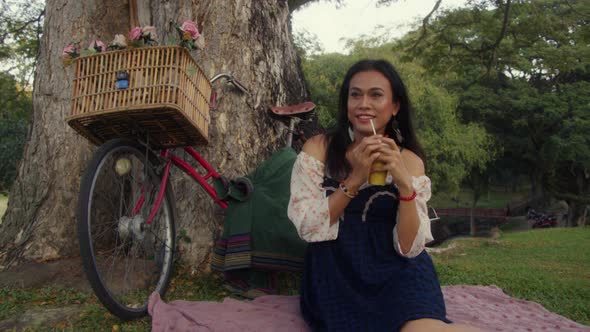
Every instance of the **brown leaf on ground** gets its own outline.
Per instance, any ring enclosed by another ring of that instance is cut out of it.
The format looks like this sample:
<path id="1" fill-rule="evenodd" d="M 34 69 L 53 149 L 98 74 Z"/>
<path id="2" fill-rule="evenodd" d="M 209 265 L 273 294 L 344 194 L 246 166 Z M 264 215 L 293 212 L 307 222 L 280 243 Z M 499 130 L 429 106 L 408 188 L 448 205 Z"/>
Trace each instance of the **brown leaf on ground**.
<path id="1" fill-rule="evenodd" d="M 60 329 L 64 329 L 66 328 L 68 324 L 65 322 L 60 322 L 56 324 L 55 327 Z"/>

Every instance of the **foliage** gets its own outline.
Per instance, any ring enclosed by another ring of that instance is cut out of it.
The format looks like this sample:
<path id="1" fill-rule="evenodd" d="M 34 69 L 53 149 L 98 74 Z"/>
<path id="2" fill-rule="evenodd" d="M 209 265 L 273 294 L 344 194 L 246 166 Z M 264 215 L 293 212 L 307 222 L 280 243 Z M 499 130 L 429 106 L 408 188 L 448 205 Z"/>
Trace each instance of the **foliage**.
<path id="1" fill-rule="evenodd" d="M 9 73 L 16 78 L 18 82 L 21 86 L 26 87 L 32 82 L 32 78 L 35 67 L 36 56 L 38 52 L 39 42 L 42 31 L 42 27 L 44 15 L 44 1 L 38 0 L 32 0 L 27 2 L 12 0 L 14 1 L 1 1 L 0 6 L 0 64 L 3 72 Z"/>
<path id="2" fill-rule="evenodd" d="M 324 50 L 316 34 L 314 34 L 304 29 L 305 30 L 295 32 L 293 36 L 295 46 L 298 54 L 300 58 L 304 61 L 306 57 L 315 56 L 324 53 Z"/>
<path id="3" fill-rule="evenodd" d="M 590 279 L 584 277 L 590 269 L 590 249 L 589 244 L 590 228 L 567 229 L 562 228 L 537 230 L 505 234 L 497 241 L 485 239 L 465 239 L 457 240 L 457 248 L 438 254 L 433 254 L 433 259 L 442 285 L 468 284 L 475 285 L 496 285 L 509 295 L 539 303 L 549 310 L 565 316 L 586 325 L 590 324 Z"/>
<path id="4" fill-rule="evenodd" d="M 435 188 L 445 188 L 450 192 L 457 192 L 462 181 L 468 176 L 471 169 L 477 169 L 484 170 L 489 162 L 493 159 L 496 153 L 493 139 L 480 125 L 473 123 L 461 123 L 457 114 L 457 99 L 445 89 L 429 81 L 429 73 L 415 64 L 405 63 L 400 68 L 403 77 L 407 77 L 406 81 L 416 113 L 415 118 L 415 124 L 418 135 L 424 147 L 428 161 L 429 174 L 433 181 Z M 404 73 L 410 68 L 411 73 Z"/>
<path id="5" fill-rule="evenodd" d="M 289 0 L 287 2 L 289 7 L 291 11 L 295 11 L 312 3 L 322 1 L 327 2 L 334 3 L 336 7 L 341 7 L 346 5 L 347 0 Z M 398 2 L 400 0 L 377 0 L 376 4 L 377 6 L 388 5 L 392 3 Z"/>
<path id="6" fill-rule="evenodd" d="M 493 135 L 500 154 L 487 175 L 495 180 L 512 181 L 523 174 L 530 176 L 534 195 L 541 196 L 548 190 L 559 197 L 570 199 L 568 203 L 587 202 L 590 197 L 590 185 L 574 190 L 566 184 L 580 180 L 580 174 L 588 173 L 590 153 L 588 146 L 588 117 L 590 108 L 587 95 L 590 65 L 586 59 L 590 58 L 590 28 L 588 24 L 590 6 L 587 2 L 546 0 L 542 1 L 513 1 L 509 7 L 503 2 L 482 1 L 465 8 L 443 11 L 427 27 L 412 32 L 397 44 L 398 49 L 406 50 L 404 59 L 421 62 L 441 84 L 459 97 L 458 110 L 462 121 L 481 124 Z M 580 171 L 564 172 L 572 167 Z M 565 179 L 571 174 L 572 180 Z"/>
<path id="7" fill-rule="evenodd" d="M 316 110 L 321 125 L 325 127 L 329 127 L 335 123 L 335 117 L 338 107 L 338 96 L 341 84 L 342 77 L 343 77 L 347 68 L 351 65 L 353 60 L 349 57 L 336 53 L 331 54 L 325 54 L 312 56 L 301 63 L 302 65 L 306 81 L 311 93 L 312 99 L 316 106 Z"/>
<path id="8" fill-rule="evenodd" d="M 32 105 L 30 87 L 35 67 L 44 14 L 44 1 L 34 0 L 26 3 L 19 1 L 1 1 L 0 6 L 0 65 L 2 69 L 0 73 L 0 193 L 7 193 L 16 176 L 16 167 L 21 157 L 28 129 L 28 120 Z"/>
<path id="9" fill-rule="evenodd" d="M 6 211 L 8 202 L 8 197 L 1 194 L 0 195 L 0 226 L 2 223 L 2 219 Z"/>
<path id="10" fill-rule="evenodd" d="M 18 87 L 15 77 L 3 71 L 0 75 L 0 193 L 7 193 L 16 176 L 18 162 L 21 158 L 28 129 L 28 119 L 32 107 L 31 92 Z"/>

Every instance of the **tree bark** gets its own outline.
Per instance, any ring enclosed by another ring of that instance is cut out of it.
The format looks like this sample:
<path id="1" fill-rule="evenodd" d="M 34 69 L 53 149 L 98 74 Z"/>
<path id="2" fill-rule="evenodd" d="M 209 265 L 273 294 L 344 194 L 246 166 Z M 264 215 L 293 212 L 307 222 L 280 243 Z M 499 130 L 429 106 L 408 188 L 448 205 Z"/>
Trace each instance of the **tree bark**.
<path id="1" fill-rule="evenodd" d="M 554 191 L 557 198 L 565 200 L 568 204 L 567 219 L 567 226 L 575 227 L 576 226 L 586 226 L 586 220 L 587 208 L 590 204 L 590 175 L 587 169 L 578 165 L 568 165 L 559 169 L 561 177 L 558 179 L 560 186 Z"/>
<path id="2" fill-rule="evenodd" d="M 470 236 L 472 237 L 476 236 L 477 230 L 476 220 L 474 216 L 474 212 L 476 205 L 477 202 L 474 198 L 470 211 Z"/>
<path id="3" fill-rule="evenodd" d="M 586 223 L 587 205 L 576 201 L 568 201 L 568 211 L 567 226 L 574 227 L 578 226 L 580 227 L 584 227 Z"/>
<path id="4" fill-rule="evenodd" d="M 128 1 L 110 0 L 48 0 L 33 96 L 34 109 L 30 134 L 19 169 L 18 176 L 11 192 L 8 209 L 0 230 L 0 266 L 5 267 L 29 260 L 41 261 L 79 254 L 75 232 L 75 212 L 81 176 L 95 148 L 70 128 L 63 119 L 69 114 L 73 66 L 64 68 L 61 58 L 62 47 L 73 42 L 81 42 L 84 47 L 93 39 L 98 38 L 107 43 L 117 34 L 126 34 L 131 24 Z M 267 0 L 182 0 L 178 1 L 150 0 L 151 24 L 157 27 L 161 45 L 176 33 L 169 23 L 196 20 L 206 40 L 206 49 L 192 53 L 210 78 L 217 72 L 230 71 L 250 89 L 250 95 L 240 94 L 230 86 L 216 83 L 218 107 L 211 116 L 210 144 L 196 148 L 221 173 L 231 177 L 246 174 L 284 142 L 285 126 L 272 121 L 266 113 L 270 106 L 301 102 L 309 97 L 291 37 L 289 9 L 285 1 Z M 196 268 L 206 269 L 211 248 L 222 227 L 222 212 L 199 186 L 181 172 L 173 171 L 172 184 L 176 195 L 177 232 L 184 230 L 191 241 L 179 241 L 183 260 Z"/>
<path id="5" fill-rule="evenodd" d="M 549 205 L 550 197 L 547 192 L 545 187 L 544 178 L 545 175 L 541 169 L 533 169 L 530 175 L 531 187 L 530 198 L 531 204 L 535 209 L 539 210 L 543 210 Z"/>

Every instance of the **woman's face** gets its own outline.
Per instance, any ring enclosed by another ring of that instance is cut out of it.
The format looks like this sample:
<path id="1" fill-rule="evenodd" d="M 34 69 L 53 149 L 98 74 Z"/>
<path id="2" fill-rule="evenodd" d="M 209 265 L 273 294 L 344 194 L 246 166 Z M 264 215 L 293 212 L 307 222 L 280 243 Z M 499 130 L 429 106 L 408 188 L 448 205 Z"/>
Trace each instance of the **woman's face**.
<path id="1" fill-rule="evenodd" d="M 393 92 L 389 80 L 379 71 L 372 70 L 357 73 L 351 78 L 348 94 L 348 118 L 352 125 L 355 136 L 360 137 L 373 135 L 373 132 L 370 121 L 372 120 L 377 134 L 384 134 L 386 126 L 390 120 L 399 110 L 399 104 L 393 101 Z"/>

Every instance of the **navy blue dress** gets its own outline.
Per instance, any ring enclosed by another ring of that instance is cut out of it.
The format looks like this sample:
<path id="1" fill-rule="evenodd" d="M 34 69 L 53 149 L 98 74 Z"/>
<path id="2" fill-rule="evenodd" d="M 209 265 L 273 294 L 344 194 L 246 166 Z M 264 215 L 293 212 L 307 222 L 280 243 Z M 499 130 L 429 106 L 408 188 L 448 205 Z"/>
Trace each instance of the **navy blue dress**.
<path id="1" fill-rule="evenodd" d="M 425 250 L 415 258 L 405 258 L 394 252 L 393 233 L 399 200 L 395 199 L 398 189 L 392 185 L 385 186 L 371 186 L 364 189 L 348 204 L 340 220 L 337 240 L 309 243 L 306 250 L 305 265 L 301 290 L 301 310 L 304 318 L 313 331 L 398 331 L 406 321 L 422 318 L 433 318 L 447 322 L 445 306 L 438 279 L 431 259 Z M 326 177 L 323 184 L 328 196 L 338 188 L 338 182 Z"/>

